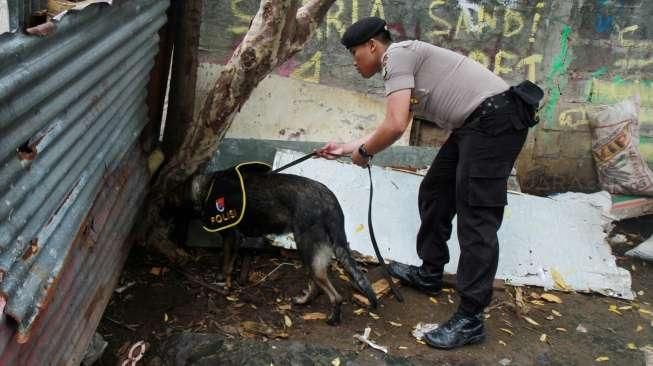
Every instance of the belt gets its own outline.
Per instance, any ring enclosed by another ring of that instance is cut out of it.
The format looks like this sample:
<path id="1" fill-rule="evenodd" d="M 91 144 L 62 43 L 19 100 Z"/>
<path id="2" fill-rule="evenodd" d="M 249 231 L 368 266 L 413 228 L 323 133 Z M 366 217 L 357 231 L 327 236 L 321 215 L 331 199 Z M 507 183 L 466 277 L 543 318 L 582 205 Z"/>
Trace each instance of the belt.
<path id="1" fill-rule="evenodd" d="M 482 116 L 489 114 L 494 113 L 503 108 L 515 102 L 511 91 L 507 89 L 507 91 L 491 96 L 483 100 L 479 105 L 466 119 L 463 125 L 464 125 Z"/>

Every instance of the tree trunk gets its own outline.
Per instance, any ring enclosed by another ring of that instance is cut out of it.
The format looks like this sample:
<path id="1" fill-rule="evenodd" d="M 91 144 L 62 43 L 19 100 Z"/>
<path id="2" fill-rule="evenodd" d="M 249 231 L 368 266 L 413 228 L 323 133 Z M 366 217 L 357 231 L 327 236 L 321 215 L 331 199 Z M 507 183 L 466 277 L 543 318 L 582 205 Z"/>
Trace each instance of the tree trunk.
<path id="1" fill-rule="evenodd" d="M 310 38 L 332 4 L 336 0 L 311 0 L 300 8 L 301 0 L 262 0 L 258 11 L 253 20 L 247 33 L 210 91 L 197 119 L 192 122 L 182 139 L 180 148 L 162 167 L 150 191 L 144 224 L 147 232 L 146 244 L 163 254 L 173 261 L 185 261 L 186 253 L 175 245 L 169 238 L 169 231 L 160 215 L 166 195 L 178 187 L 190 176 L 209 161 L 232 122 L 235 116 L 259 82 L 275 68 L 300 50 Z"/>

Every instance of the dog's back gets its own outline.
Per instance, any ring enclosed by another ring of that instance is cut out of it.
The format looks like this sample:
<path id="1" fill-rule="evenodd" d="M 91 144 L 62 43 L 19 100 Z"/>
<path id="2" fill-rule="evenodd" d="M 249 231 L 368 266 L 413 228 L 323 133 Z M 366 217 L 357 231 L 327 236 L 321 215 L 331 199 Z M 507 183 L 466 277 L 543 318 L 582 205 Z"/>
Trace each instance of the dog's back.
<path id="1" fill-rule="evenodd" d="M 268 234 L 279 234 L 299 231 L 315 225 L 332 225 L 336 227 L 344 227 L 344 215 L 335 195 L 324 184 L 308 178 L 289 174 L 245 174 L 244 179 L 247 188 L 247 204 L 244 217 L 238 229 L 247 236 L 258 236 Z M 339 241 L 344 238 L 332 238 Z"/>

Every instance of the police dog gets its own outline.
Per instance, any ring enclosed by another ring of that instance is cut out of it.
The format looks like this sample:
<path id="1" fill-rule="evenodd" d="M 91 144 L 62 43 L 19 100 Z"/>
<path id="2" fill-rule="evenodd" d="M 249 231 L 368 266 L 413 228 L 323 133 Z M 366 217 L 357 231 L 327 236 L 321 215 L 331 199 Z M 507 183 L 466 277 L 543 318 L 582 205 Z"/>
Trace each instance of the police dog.
<path id="1" fill-rule="evenodd" d="M 236 252 L 242 237 L 261 237 L 268 234 L 279 234 L 292 233 L 301 259 L 308 272 L 308 286 L 302 295 L 294 297 L 295 304 L 307 304 L 318 295 L 320 290 L 327 294 L 333 308 L 327 320 L 328 325 L 337 325 L 341 320 L 341 305 L 343 300 L 328 278 L 328 268 L 333 255 L 340 263 L 354 284 L 369 300 L 372 307 L 377 307 L 378 301 L 368 279 L 361 271 L 351 254 L 344 227 L 344 217 L 342 209 L 335 195 L 324 185 L 308 178 L 289 174 L 243 171 L 243 179 L 247 188 L 246 210 L 238 226 L 215 233 L 223 236 L 223 247 L 224 259 L 223 272 L 229 286 Z M 192 211 L 192 216 L 199 216 L 213 180 L 226 171 L 219 171 L 212 174 L 196 174 L 190 177 L 183 186 L 184 206 Z"/>

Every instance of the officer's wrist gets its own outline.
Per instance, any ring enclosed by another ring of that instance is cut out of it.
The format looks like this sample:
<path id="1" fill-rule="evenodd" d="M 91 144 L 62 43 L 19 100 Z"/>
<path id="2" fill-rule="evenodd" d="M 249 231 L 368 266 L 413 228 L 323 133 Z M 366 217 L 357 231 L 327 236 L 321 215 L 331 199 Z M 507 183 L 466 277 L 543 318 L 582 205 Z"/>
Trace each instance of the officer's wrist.
<path id="1" fill-rule="evenodd" d="M 358 153 L 362 156 L 366 158 L 372 158 L 373 156 L 373 155 L 369 153 L 364 143 L 358 147 Z"/>

